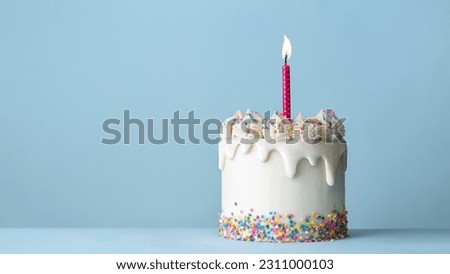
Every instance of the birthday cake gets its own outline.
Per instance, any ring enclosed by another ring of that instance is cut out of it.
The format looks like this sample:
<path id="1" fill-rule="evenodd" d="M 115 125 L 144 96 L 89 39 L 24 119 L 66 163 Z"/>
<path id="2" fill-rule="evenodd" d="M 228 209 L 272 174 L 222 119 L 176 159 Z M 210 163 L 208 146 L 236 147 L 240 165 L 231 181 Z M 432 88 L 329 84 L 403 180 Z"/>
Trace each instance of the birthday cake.
<path id="1" fill-rule="evenodd" d="M 219 145 L 219 166 L 222 178 L 221 193 L 221 210 L 219 218 L 219 235 L 225 238 L 246 241 L 291 242 L 315 242 L 342 239 L 348 236 L 347 223 L 347 212 L 345 206 L 345 174 L 347 163 L 347 147 L 344 138 L 345 131 L 343 123 L 331 109 L 321 110 L 316 116 L 306 117 L 301 114 L 296 119 L 290 119 L 290 106 L 284 105 L 289 99 L 283 101 L 283 114 L 276 113 L 269 119 L 249 110 L 244 114 L 238 112 L 223 122 L 221 141 Z M 286 96 L 286 87 L 282 91 Z"/>

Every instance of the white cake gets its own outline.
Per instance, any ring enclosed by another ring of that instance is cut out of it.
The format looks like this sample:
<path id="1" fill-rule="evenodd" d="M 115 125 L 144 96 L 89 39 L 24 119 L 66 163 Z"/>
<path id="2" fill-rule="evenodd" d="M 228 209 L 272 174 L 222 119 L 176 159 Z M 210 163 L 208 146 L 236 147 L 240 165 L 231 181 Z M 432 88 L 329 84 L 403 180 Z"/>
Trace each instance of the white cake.
<path id="1" fill-rule="evenodd" d="M 247 111 L 244 116 L 239 112 L 226 120 L 223 127 L 222 139 L 219 145 L 219 167 L 222 172 L 222 209 L 219 219 L 219 234 L 225 238 L 248 241 L 301 242 L 333 240 L 347 237 L 347 221 L 345 205 L 345 178 L 347 147 L 343 138 L 344 130 L 343 125 L 332 110 L 323 110 L 316 116 L 309 118 L 300 115 L 294 120 L 285 119 L 282 115 L 276 114 L 269 120 L 265 120 L 255 112 Z"/>

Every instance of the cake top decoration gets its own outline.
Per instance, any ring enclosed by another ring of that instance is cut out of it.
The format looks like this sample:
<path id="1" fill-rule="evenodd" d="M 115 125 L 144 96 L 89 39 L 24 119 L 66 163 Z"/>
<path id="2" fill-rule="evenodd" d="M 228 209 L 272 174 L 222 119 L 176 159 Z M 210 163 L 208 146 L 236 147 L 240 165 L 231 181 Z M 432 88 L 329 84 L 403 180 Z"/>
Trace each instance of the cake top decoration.
<path id="1" fill-rule="evenodd" d="M 287 118 L 281 113 L 275 112 L 270 119 L 265 119 L 257 112 L 247 110 L 244 115 L 239 111 L 225 120 L 222 127 L 222 139 L 230 140 L 234 137 L 244 139 L 246 143 L 252 140 L 265 139 L 269 141 L 279 141 L 283 140 L 290 143 L 303 142 L 311 144 L 316 144 L 322 142 L 337 142 L 346 143 L 344 138 L 345 132 L 344 119 L 338 118 L 333 109 L 322 109 L 317 115 L 310 117 L 306 117 L 301 113 L 293 120 Z"/>

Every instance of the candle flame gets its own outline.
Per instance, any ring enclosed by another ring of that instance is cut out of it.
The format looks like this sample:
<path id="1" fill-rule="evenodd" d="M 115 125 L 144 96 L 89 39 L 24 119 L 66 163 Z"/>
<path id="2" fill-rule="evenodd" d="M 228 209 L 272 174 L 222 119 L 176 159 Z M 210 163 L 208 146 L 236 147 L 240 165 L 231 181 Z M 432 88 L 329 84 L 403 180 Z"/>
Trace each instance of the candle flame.
<path id="1" fill-rule="evenodd" d="M 288 59 L 290 59 L 291 55 L 292 49 L 291 43 L 289 39 L 285 34 L 284 36 L 284 41 L 282 49 L 282 58 L 283 60 Z"/>

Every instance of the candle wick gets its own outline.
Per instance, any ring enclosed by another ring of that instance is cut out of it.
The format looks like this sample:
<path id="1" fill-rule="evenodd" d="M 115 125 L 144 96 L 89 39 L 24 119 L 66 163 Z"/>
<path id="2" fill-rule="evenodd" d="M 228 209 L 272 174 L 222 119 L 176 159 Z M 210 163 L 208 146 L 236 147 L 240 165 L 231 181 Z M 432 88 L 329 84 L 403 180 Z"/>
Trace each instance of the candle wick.
<path id="1" fill-rule="evenodd" d="M 285 55 L 284 62 L 286 66 L 287 64 L 287 55 Z"/>

